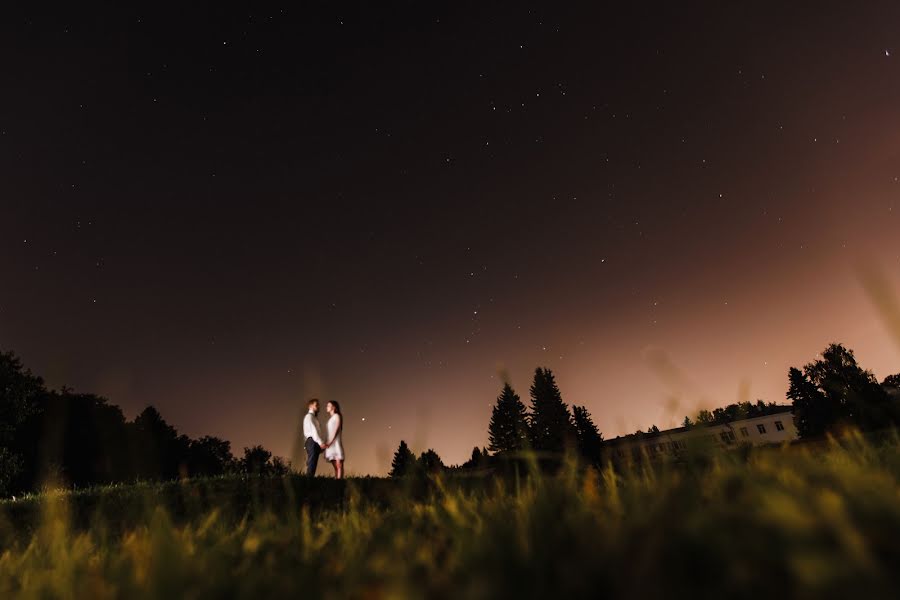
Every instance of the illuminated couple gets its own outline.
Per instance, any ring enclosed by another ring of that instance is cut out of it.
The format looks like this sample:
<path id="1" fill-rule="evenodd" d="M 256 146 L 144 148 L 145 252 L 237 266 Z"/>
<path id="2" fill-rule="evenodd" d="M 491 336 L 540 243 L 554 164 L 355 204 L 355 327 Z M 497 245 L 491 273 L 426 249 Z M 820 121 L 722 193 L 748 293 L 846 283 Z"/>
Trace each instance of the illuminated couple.
<path id="1" fill-rule="evenodd" d="M 325 459 L 333 464 L 336 479 L 342 479 L 344 472 L 344 453 L 341 439 L 342 429 L 342 417 L 339 403 L 335 401 L 329 401 L 326 405 L 326 411 L 329 416 L 326 426 L 326 434 L 323 440 L 321 424 L 318 418 L 320 400 L 314 398 L 308 401 L 308 411 L 303 420 L 303 433 L 305 440 L 304 444 L 307 456 L 306 467 L 306 475 L 315 476 L 320 454 L 324 451 Z"/>

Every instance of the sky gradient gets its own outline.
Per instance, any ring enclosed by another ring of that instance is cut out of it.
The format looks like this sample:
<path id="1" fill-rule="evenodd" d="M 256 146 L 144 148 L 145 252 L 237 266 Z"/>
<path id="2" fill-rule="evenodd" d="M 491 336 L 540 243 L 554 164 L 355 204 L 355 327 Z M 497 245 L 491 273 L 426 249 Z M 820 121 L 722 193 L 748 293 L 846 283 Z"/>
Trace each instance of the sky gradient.
<path id="1" fill-rule="evenodd" d="M 419 452 L 431 446 L 449 463 L 463 462 L 475 445 L 486 445 L 490 409 L 506 376 L 525 400 L 535 366 L 553 368 L 566 403 L 587 406 L 605 437 L 675 424 L 698 409 L 745 399 L 784 402 L 788 366 L 802 366 L 834 340 L 846 344 L 879 379 L 900 371 L 900 349 L 858 281 L 859 264 L 878 269 L 896 292 L 900 273 L 900 4 L 817 4 L 755 3 L 740 8 L 716 3 L 624 9 L 446 3 L 238 10 L 210 4 L 174 14 L 162 9 L 11 15 L 2 26 L 4 89 L 0 111 L 0 350 L 14 350 L 52 385 L 105 395 L 131 418 L 151 403 L 182 433 L 228 438 L 236 451 L 257 442 L 296 461 L 295 438 L 306 397 L 341 400 L 348 473 L 384 473 L 401 438 Z"/>

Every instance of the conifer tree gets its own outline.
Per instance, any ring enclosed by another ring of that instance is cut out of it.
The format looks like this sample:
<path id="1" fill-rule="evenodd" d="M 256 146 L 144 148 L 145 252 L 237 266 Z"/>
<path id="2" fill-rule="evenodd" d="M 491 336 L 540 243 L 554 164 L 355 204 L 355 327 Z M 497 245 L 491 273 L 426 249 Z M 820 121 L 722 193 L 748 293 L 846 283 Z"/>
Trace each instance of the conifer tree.
<path id="1" fill-rule="evenodd" d="M 588 410 L 583 406 L 573 406 L 573 420 L 576 433 L 579 453 L 589 464 L 599 464 L 600 460 L 601 447 L 603 439 Z"/>
<path id="2" fill-rule="evenodd" d="M 470 459 L 465 463 L 463 464 L 463 468 L 476 468 L 480 467 L 483 461 L 484 457 L 479 447 L 475 446 L 473 449 Z"/>
<path id="3" fill-rule="evenodd" d="M 400 444 L 394 455 L 392 462 L 392 467 L 390 473 L 390 477 L 401 477 L 411 473 L 416 462 L 416 458 L 408 446 L 405 441 L 401 440 Z"/>
<path id="4" fill-rule="evenodd" d="M 551 370 L 544 368 L 536 368 L 534 380 L 530 390 L 531 401 L 530 426 L 531 440 L 533 448 L 540 451 L 563 452 L 568 444 L 574 442 L 576 437 L 571 415 L 567 406 L 563 401 Z"/>
<path id="5" fill-rule="evenodd" d="M 493 452 L 497 453 L 518 451 L 524 449 L 528 438 L 528 425 L 526 409 L 524 405 L 509 383 L 506 383 L 493 408 L 491 419 L 489 425 L 489 449 Z"/>

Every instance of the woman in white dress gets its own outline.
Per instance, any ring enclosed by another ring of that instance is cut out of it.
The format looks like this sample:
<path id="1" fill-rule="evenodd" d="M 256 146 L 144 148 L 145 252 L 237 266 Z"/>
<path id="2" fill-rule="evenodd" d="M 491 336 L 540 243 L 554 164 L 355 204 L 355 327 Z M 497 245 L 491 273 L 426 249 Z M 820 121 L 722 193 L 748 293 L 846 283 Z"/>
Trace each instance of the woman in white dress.
<path id="1" fill-rule="evenodd" d="M 340 406 L 337 401 L 329 401 L 326 406 L 326 411 L 330 416 L 327 422 L 327 432 L 325 450 L 325 459 L 333 464 L 335 472 L 335 476 L 338 480 L 343 478 L 344 455 L 341 438 L 342 430 L 342 418 Z"/>

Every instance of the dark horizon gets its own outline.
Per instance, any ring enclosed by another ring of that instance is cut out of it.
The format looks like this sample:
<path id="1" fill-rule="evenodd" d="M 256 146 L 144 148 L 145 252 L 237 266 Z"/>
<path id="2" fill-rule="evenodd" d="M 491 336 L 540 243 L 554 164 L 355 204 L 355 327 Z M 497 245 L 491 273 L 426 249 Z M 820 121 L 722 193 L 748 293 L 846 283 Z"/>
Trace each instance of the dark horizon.
<path id="1" fill-rule="evenodd" d="M 880 379 L 900 370 L 900 350 L 859 280 L 859 263 L 877 268 L 896 291 L 900 264 L 897 228 L 900 205 L 900 5 L 879 1 L 862 7 L 838 3 L 605 7 L 364 4 L 249 12 L 222 5 L 192 6 L 175 15 L 161 7 L 19 12 L 4 21 L 6 91 L 0 102 L 0 349 L 14 351 L 50 385 L 103 395 L 132 418 L 150 403 L 183 433 L 228 438 L 236 449 L 259 443 L 293 460 L 294 437 L 308 396 L 340 400 L 345 411 L 348 473 L 385 473 L 400 438 L 419 451 L 434 447 L 448 464 L 465 462 L 474 446 L 484 446 L 490 410 L 507 375 L 524 400 L 535 366 L 552 368 L 567 403 L 587 406 L 606 438 L 656 425 L 668 428 L 699 409 L 746 399 L 785 402 L 788 367 L 804 365 L 830 342 L 842 342 Z"/>

